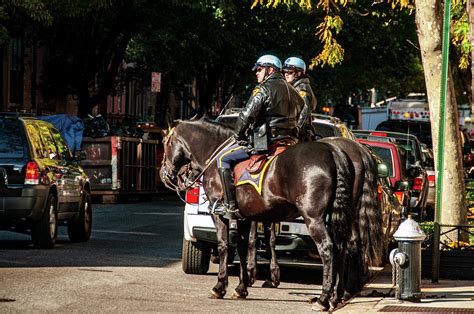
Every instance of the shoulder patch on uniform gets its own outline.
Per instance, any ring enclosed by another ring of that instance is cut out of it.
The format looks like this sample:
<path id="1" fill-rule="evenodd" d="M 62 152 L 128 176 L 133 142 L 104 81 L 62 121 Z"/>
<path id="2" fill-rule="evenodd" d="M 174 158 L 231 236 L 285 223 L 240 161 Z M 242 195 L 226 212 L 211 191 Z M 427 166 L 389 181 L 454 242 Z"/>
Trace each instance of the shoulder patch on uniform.
<path id="1" fill-rule="evenodd" d="M 259 91 L 260 93 L 260 88 L 259 87 L 255 87 L 252 92 L 252 96 L 255 96 Z"/>
<path id="2" fill-rule="evenodd" d="M 307 94 L 307 92 L 303 90 L 300 90 L 299 93 L 301 97 L 305 97 Z"/>

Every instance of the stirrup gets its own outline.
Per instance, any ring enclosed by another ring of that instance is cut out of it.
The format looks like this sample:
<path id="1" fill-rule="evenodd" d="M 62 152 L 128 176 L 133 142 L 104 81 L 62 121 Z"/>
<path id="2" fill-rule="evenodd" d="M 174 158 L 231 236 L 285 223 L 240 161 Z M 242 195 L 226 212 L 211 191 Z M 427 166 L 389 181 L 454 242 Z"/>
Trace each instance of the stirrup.
<path id="1" fill-rule="evenodd" d="M 211 214 L 219 215 L 220 216 L 224 216 L 227 212 L 227 208 L 225 204 L 222 201 L 218 200 L 217 200 L 210 209 Z"/>

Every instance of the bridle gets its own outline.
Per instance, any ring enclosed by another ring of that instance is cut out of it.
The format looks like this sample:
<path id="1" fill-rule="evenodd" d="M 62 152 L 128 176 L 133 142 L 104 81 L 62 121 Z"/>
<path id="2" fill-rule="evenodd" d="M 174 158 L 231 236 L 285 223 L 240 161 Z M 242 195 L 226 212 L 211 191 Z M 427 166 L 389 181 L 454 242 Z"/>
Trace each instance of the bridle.
<path id="1" fill-rule="evenodd" d="M 200 182 L 199 180 L 216 159 L 219 152 L 223 149 L 231 145 L 236 141 L 234 137 L 230 137 L 219 146 L 208 159 L 204 168 L 193 178 L 193 174 L 197 171 L 191 167 L 192 162 L 187 163 L 180 167 L 180 169 L 176 172 L 176 167 L 170 162 L 166 155 L 166 149 L 170 144 L 170 137 L 174 134 L 175 126 L 169 132 L 164 141 L 164 151 L 161 169 L 164 185 L 171 190 L 175 190 L 183 201 L 179 193 L 198 186 L 195 184 Z M 176 134 L 175 136 L 177 141 L 179 141 L 183 146 L 187 146 Z"/>

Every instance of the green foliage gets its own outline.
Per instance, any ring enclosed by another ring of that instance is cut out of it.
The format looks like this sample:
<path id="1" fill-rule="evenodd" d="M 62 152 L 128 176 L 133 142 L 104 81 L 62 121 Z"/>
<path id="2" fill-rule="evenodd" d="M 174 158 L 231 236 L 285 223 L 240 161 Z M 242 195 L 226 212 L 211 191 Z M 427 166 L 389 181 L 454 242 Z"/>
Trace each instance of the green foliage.
<path id="1" fill-rule="evenodd" d="M 201 105 L 209 109 L 218 80 L 224 89 L 224 100 L 232 94 L 244 93 L 256 81 L 251 69 L 258 57 L 266 53 L 274 54 L 284 60 L 291 55 L 298 55 L 309 61 L 320 43 L 314 41 L 311 28 L 306 25 L 313 25 L 322 18 L 312 12 L 297 10 L 288 10 L 285 6 L 273 9 L 257 8 L 251 10 L 249 4 L 236 0 L 226 8 L 215 5 L 199 6 L 165 6 L 161 8 L 162 16 L 160 20 L 144 17 L 151 22 L 133 39 L 135 45 L 142 47 L 143 55 L 135 54 L 138 48 L 130 46 L 127 60 L 143 64 L 147 68 L 162 72 L 168 80 L 175 86 L 188 82 L 193 78 L 197 78 Z M 244 94 L 243 100 L 249 96 Z M 153 8 L 150 12 L 156 12 Z"/>
<path id="2" fill-rule="evenodd" d="M 419 224 L 422 231 L 425 233 L 426 237 L 422 244 L 422 247 L 425 248 L 432 248 L 433 246 L 434 225 L 434 222 L 424 222 Z"/>
<path id="3" fill-rule="evenodd" d="M 11 36 L 24 30 L 27 23 L 31 21 L 33 23 L 39 23 L 45 25 L 51 25 L 53 18 L 46 5 L 47 0 L 0 0 L 0 44 L 8 40 Z"/>

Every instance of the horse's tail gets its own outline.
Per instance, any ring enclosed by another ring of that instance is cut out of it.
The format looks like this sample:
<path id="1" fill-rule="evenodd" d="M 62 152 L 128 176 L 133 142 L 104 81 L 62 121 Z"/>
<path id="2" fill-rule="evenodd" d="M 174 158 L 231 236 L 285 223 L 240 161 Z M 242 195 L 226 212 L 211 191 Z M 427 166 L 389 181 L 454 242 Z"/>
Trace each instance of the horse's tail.
<path id="1" fill-rule="evenodd" d="M 375 161 L 370 152 L 363 146 L 361 153 L 362 160 L 365 169 L 364 180 L 360 200 L 358 217 L 359 225 L 359 231 L 362 251 L 363 261 L 365 265 L 380 265 L 382 258 L 383 247 L 384 249 L 382 214 L 377 198 L 377 166 Z"/>
<path id="2" fill-rule="evenodd" d="M 339 253 L 343 254 L 348 244 L 349 239 L 351 235 L 351 224 L 354 218 L 353 216 L 352 203 L 352 182 L 354 175 L 353 168 L 346 154 L 340 148 L 335 145 L 328 145 L 330 148 L 336 165 L 337 181 L 335 196 L 333 203 L 333 209 L 331 215 L 331 232 L 333 240 L 338 249 Z"/>

